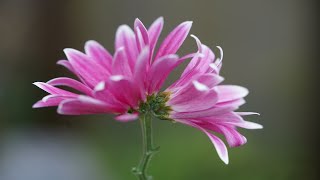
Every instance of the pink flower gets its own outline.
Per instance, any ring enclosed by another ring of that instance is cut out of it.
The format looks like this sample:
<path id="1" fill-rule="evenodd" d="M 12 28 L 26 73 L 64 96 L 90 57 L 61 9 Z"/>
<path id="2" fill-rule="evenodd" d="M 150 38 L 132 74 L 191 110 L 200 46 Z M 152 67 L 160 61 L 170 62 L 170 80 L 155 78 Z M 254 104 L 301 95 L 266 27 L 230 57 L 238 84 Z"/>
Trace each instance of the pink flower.
<path id="1" fill-rule="evenodd" d="M 139 19 L 135 20 L 133 32 L 127 25 L 120 26 L 116 32 L 115 45 L 115 52 L 113 56 L 96 41 L 88 41 L 85 45 L 85 53 L 69 48 L 64 50 L 68 60 L 61 60 L 57 63 L 64 66 L 76 75 L 80 81 L 65 77 L 55 78 L 45 83 L 36 81 L 34 84 L 50 94 L 32 106 L 36 108 L 54 106 L 58 106 L 58 114 L 75 115 L 105 113 L 112 113 L 117 115 L 115 119 L 121 121 L 136 120 L 140 113 L 151 111 L 159 119 L 179 122 L 196 128 L 202 131 L 209 137 L 222 161 L 228 164 L 228 154 L 226 146 L 222 140 L 213 134 L 213 132 L 224 135 L 230 147 L 240 146 L 246 143 L 246 138 L 237 131 L 237 127 L 249 129 L 261 129 L 261 125 L 246 121 L 241 116 L 256 114 L 252 112 L 234 112 L 245 103 L 243 98 L 248 94 L 248 90 L 243 87 L 232 85 L 218 85 L 224 80 L 219 74 L 222 65 L 223 53 L 222 49 L 217 45 L 222 57 L 217 59 L 211 49 L 201 43 L 199 39 L 194 36 L 198 46 L 198 52 L 189 54 L 180 58 L 176 53 L 189 33 L 192 23 L 188 21 L 179 25 L 165 38 L 156 53 L 155 47 L 163 26 L 163 18 L 159 17 L 147 30 Z M 187 58 L 192 59 L 178 80 L 163 92 L 159 91 L 170 72 Z M 55 86 L 65 86 L 75 89 L 79 94 L 61 89 Z"/>
<path id="2" fill-rule="evenodd" d="M 191 61 L 186 68 L 179 79 L 164 92 L 168 99 L 165 106 L 171 109 L 171 110 L 167 118 L 196 128 L 202 131 L 208 136 L 215 147 L 220 158 L 227 164 L 229 163 L 227 149 L 223 141 L 210 132 L 215 132 L 224 135 L 230 147 L 240 146 L 246 143 L 246 138 L 235 129 L 238 127 L 249 129 L 262 129 L 261 125 L 243 120 L 242 116 L 255 114 L 259 113 L 247 112 L 233 112 L 246 102 L 242 99 L 248 94 L 248 90 L 243 87 L 232 85 L 218 85 L 224 80 L 219 74 L 222 63 L 223 53 L 222 49 L 218 46 L 221 53 L 221 58 L 216 58 L 213 52 L 206 46 L 202 44 L 197 37 L 193 36 L 197 41 L 199 52 Z"/>
<path id="3" fill-rule="evenodd" d="M 47 82 L 35 82 L 34 84 L 50 94 L 45 97 L 32 106 L 35 108 L 54 106 L 58 106 L 58 113 L 68 115 L 94 114 L 101 113 L 113 113 L 118 115 L 116 119 L 122 121 L 135 120 L 138 116 L 139 103 L 145 101 L 148 94 L 157 93 L 167 77 L 172 70 L 187 58 L 193 57 L 193 53 L 180 58 L 175 54 L 183 43 L 191 28 L 192 22 L 188 21 L 177 26 L 165 39 L 161 44 L 157 54 L 154 50 L 163 26 L 163 18 L 159 17 L 147 30 L 139 19 L 136 19 L 134 25 L 134 32 L 128 25 L 121 25 L 116 32 L 115 45 L 115 52 L 113 56 L 103 47 L 98 43 L 94 41 L 88 41 L 85 45 L 85 53 L 69 48 L 63 49 L 68 59 L 69 60 L 59 60 L 58 64 L 64 66 L 78 77 L 80 81 L 65 77 L 61 77 L 53 79 Z M 66 86 L 78 91 L 82 95 L 61 89 L 55 86 Z"/>

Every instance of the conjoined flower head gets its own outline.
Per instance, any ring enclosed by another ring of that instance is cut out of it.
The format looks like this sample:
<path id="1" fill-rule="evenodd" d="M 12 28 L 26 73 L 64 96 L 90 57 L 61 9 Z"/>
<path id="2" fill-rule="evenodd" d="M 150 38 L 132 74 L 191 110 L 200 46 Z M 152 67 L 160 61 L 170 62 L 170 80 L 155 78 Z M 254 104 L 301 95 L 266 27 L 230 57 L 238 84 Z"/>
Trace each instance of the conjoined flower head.
<path id="1" fill-rule="evenodd" d="M 188 21 L 180 24 L 168 35 L 160 45 L 158 51 L 154 51 L 163 26 L 163 18 L 160 17 L 147 29 L 139 19 L 135 19 L 133 31 L 128 25 L 121 25 L 116 32 L 115 43 L 115 51 L 112 55 L 101 45 L 95 41 L 88 41 L 85 45 L 85 53 L 69 48 L 64 49 L 67 59 L 58 61 L 58 64 L 65 67 L 77 76 L 79 80 L 63 77 L 56 78 L 46 82 L 35 82 L 34 84 L 50 94 L 33 105 L 34 108 L 54 106 L 58 106 L 58 114 L 74 115 L 108 113 L 115 114 L 118 121 L 129 121 L 137 119 L 140 113 L 152 111 L 154 115 L 160 119 L 178 122 L 200 129 L 208 136 L 214 145 L 220 158 L 228 164 L 228 156 L 227 149 L 223 141 L 211 132 L 215 132 L 224 135 L 228 143 L 232 147 L 246 143 L 246 139 L 235 128 L 240 127 L 250 129 L 260 129 L 261 125 L 243 120 L 242 115 L 258 114 L 249 112 L 233 112 L 246 102 L 242 99 L 248 94 L 248 90 L 240 86 L 228 85 L 218 85 L 224 80 L 219 74 L 222 64 L 223 54 L 222 49 L 218 46 L 222 57 L 217 59 L 211 49 L 201 43 L 199 39 L 192 35 L 197 42 L 198 52 L 191 53 L 181 57 L 176 54 L 186 38 L 193 22 Z M 164 91 L 160 92 L 161 88 L 171 71 L 188 58 L 192 59 L 178 80 Z M 74 89 L 77 93 L 62 89 L 56 86 L 64 86 Z"/>

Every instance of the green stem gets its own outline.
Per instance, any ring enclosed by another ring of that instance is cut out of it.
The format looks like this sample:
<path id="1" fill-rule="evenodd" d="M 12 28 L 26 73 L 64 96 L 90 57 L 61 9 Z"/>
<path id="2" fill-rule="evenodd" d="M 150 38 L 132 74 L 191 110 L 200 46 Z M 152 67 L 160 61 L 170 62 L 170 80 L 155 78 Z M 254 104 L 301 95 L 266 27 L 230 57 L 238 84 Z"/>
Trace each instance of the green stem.
<path id="1" fill-rule="evenodd" d="M 148 176 L 146 173 L 149 164 L 152 157 L 158 150 L 158 148 L 153 148 L 152 128 L 152 113 L 148 111 L 140 115 L 139 119 L 140 121 L 142 133 L 143 143 L 143 154 L 139 164 L 137 167 L 133 168 L 133 172 L 137 177 L 140 180 L 151 180 L 153 176 Z"/>

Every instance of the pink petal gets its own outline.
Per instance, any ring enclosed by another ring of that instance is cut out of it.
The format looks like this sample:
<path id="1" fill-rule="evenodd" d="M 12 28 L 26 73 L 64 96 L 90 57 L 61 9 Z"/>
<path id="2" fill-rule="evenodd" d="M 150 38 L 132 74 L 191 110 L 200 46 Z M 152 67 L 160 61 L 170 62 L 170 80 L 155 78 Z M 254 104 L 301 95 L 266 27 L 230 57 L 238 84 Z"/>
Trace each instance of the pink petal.
<path id="1" fill-rule="evenodd" d="M 218 93 L 219 97 L 218 103 L 219 102 L 225 102 L 234 100 L 239 99 L 244 97 L 248 94 L 248 90 L 245 88 L 240 86 L 230 85 L 220 85 L 215 87 Z"/>
<path id="2" fill-rule="evenodd" d="M 263 126 L 257 123 L 247 121 L 243 121 L 241 122 L 227 122 L 225 123 L 229 124 L 243 128 L 248 129 L 262 129 L 263 127 Z"/>
<path id="3" fill-rule="evenodd" d="M 215 57 L 215 56 L 211 49 L 204 45 L 200 45 L 201 47 L 201 52 L 199 49 L 199 54 L 200 52 L 202 56 L 195 56 L 190 62 L 182 74 L 181 77 L 185 76 L 193 71 L 195 71 L 198 73 L 205 73 L 212 72 L 212 68 L 210 66 Z M 198 48 L 200 48 L 199 46 Z"/>
<path id="4" fill-rule="evenodd" d="M 206 129 L 214 131 L 220 133 L 224 135 L 230 147 L 237 147 L 242 145 L 246 143 L 247 141 L 247 139 L 237 131 L 236 130 L 235 128 L 227 125 L 222 125 L 218 124 L 214 123 L 216 124 L 206 125 L 205 126 Z"/>
<path id="5" fill-rule="evenodd" d="M 35 85 L 41 89 L 51 94 L 62 95 L 73 97 L 79 96 L 76 94 L 72 93 L 68 91 L 63 90 L 55 87 L 49 84 L 41 82 L 34 82 L 33 84 Z"/>
<path id="6" fill-rule="evenodd" d="M 206 134 L 209 138 L 213 144 L 221 160 L 226 164 L 228 164 L 229 163 L 228 152 L 227 148 L 223 141 L 221 139 L 205 130 L 204 128 L 198 125 L 187 120 L 179 120 L 178 122 L 194 127 L 200 130 Z"/>
<path id="7" fill-rule="evenodd" d="M 215 116 L 211 116 L 199 118 L 197 119 L 202 119 L 200 120 L 205 121 L 217 123 L 234 122 L 240 122 L 244 121 L 242 117 L 234 112 L 232 111 L 224 113 L 213 115 Z"/>
<path id="8" fill-rule="evenodd" d="M 244 103 L 245 105 L 245 101 L 242 97 L 241 99 L 238 99 L 230 101 L 222 102 L 218 102 L 216 105 L 216 107 L 232 107 L 233 110 L 235 110 L 239 108 L 239 106 L 243 105 Z"/>
<path id="9" fill-rule="evenodd" d="M 171 113 L 170 118 L 175 119 L 180 119 L 193 118 L 197 118 L 208 117 L 217 115 L 226 113 L 232 111 L 233 109 L 229 107 L 214 107 L 213 105 L 213 107 L 203 110 L 199 111 L 181 112 L 172 112 L 172 115 Z"/>
<path id="10" fill-rule="evenodd" d="M 196 80 L 203 84 L 204 84 L 210 88 L 210 89 L 214 87 L 220 83 L 224 80 L 224 78 L 216 74 L 210 73 L 201 75 L 197 78 L 198 79 Z"/>
<path id="11" fill-rule="evenodd" d="M 124 122 L 132 121 L 137 119 L 139 115 L 138 113 L 131 113 L 133 114 L 125 113 L 127 114 L 122 114 L 115 117 L 116 120 Z"/>
<path id="12" fill-rule="evenodd" d="M 118 101 L 114 94 L 110 91 L 113 88 L 105 88 L 111 84 L 109 82 L 106 86 L 106 82 L 100 82 L 95 88 L 94 95 L 93 93 L 94 98 L 98 99 L 102 101 L 103 101 L 108 104 L 112 104 L 114 106 L 119 108 L 123 110 L 119 111 L 120 112 L 122 113 L 127 111 L 130 107 L 122 102 Z M 101 87 L 98 87 L 99 86 Z"/>
<path id="13" fill-rule="evenodd" d="M 146 88 L 144 83 L 146 79 L 147 72 L 149 69 L 149 63 L 150 51 L 148 46 L 146 46 L 141 52 L 137 59 L 137 60 L 134 71 L 134 78 L 133 78 L 140 91 L 140 98 L 143 100 L 145 100 L 146 92 Z"/>
<path id="14" fill-rule="evenodd" d="M 255 112 L 237 112 L 235 113 L 241 116 L 254 115 L 261 115 L 259 113 Z"/>
<path id="15" fill-rule="evenodd" d="M 92 40 L 90 40 L 86 42 L 85 47 L 85 51 L 88 56 L 92 58 L 95 62 L 103 67 L 110 72 L 111 70 L 112 59 L 113 59 L 110 53 L 101 45 L 97 42 Z"/>
<path id="16" fill-rule="evenodd" d="M 79 91 L 82 92 L 87 95 L 91 95 L 92 94 L 92 90 L 88 87 L 80 82 L 70 78 L 64 77 L 59 77 L 61 78 L 56 78 L 51 80 L 46 83 L 53 86 L 67 86 Z"/>
<path id="17" fill-rule="evenodd" d="M 60 60 L 56 62 L 58 63 L 57 64 L 65 67 L 66 68 L 71 72 L 75 74 L 78 74 L 76 72 L 68 60 Z"/>
<path id="18" fill-rule="evenodd" d="M 171 98 L 167 104 L 175 111 L 178 112 L 182 112 L 199 111 L 207 109 L 211 107 L 217 102 L 217 98 L 218 98 L 217 94 L 214 89 L 210 89 L 206 86 L 196 81 L 193 82 L 193 83 L 188 86 L 184 88 L 179 92 L 175 93 L 175 96 Z"/>
<path id="19" fill-rule="evenodd" d="M 128 105 L 133 108 L 136 108 L 138 105 L 140 98 L 140 93 L 138 88 L 135 83 L 131 80 L 124 77 L 111 76 L 109 81 L 106 83 L 108 83 L 107 86 L 108 86 L 111 93 L 117 100 Z"/>
<path id="20" fill-rule="evenodd" d="M 134 67 L 135 61 L 138 55 L 138 50 L 136 44 L 135 35 L 134 33 L 129 26 L 125 25 L 121 25 L 118 29 L 116 33 L 115 44 L 115 50 L 117 50 L 119 48 L 124 47 L 125 53 L 128 59 L 131 69 L 135 68 Z"/>
<path id="21" fill-rule="evenodd" d="M 57 111 L 59 114 L 70 115 L 75 115 L 94 114 L 117 112 L 119 109 L 116 107 L 114 107 L 96 99 L 86 96 L 80 96 L 76 99 L 71 99 L 65 100 L 60 103 Z"/>
<path id="22" fill-rule="evenodd" d="M 52 95 L 48 95 L 46 96 L 41 100 L 36 103 L 31 107 L 35 108 L 39 108 L 46 107 L 57 106 L 61 103 L 60 102 L 66 99 L 70 99 L 71 98 L 66 96 Z"/>
<path id="23" fill-rule="evenodd" d="M 131 77 L 132 75 L 132 73 L 128 59 L 125 53 L 125 49 L 123 48 L 118 48 L 116 52 L 115 51 L 114 60 L 112 66 L 112 74 L 115 75 L 122 75 L 127 77 Z"/>
<path id="24" fill-rule="evenodd" d="M 191 20 L 186 22 L 182 23 L 178 26 L 168 35 L 160 46 L 159 50 L 155 58 L 156 62 L 158 58 L 165 56 L 169 54 L 175 54 L 182 44 L 187 36 L 191 28 L 192 24 Z"/>
<path id="25" fill-rule="evenodd" d="M 142 52 L 140 51 L 147 45 L 149 45 L 149 37 L 147 29 L 145 27 L 141 21 L 137 18 L 136 19 L 134 23 L 134 28 L 135 32 L 136 40 L 138 51 L 138 52 Z"/>
<path id="26" fill-rule="evenodd" d="M 92 88 L 99 82 L 102 80 L 107 78 L 110 74 L 101 66 L 84 54 L 76 50 L 69 48 L 65 48 L 64 51 L 69 61 L 72 65 L 72 66 L 79 75 L 83 78 L 86 83 L 87 84 Z"/>
<path id="27" fill-rule="evenodd" d="M 183 61 L 179 61 L 178 56 L 176 55 L 168 55 L 161 58 L 157 61 L 153 63 L 151 67 L 148 75 L 148 79 L 149 89 L 148 91 L 150 94 L 156 91 L 158 91 L 171 71 Z"/>
<path id="28" fill-rule="evenodd" d="M 163 17 L 159 17 L 158 19 L 154 21 L 148 30 L 150 45 L 150 49 L 152 55 L 154 51 L 154 49 L 155 47 L 161 32 L 163 27 L 164 22 Z"/>

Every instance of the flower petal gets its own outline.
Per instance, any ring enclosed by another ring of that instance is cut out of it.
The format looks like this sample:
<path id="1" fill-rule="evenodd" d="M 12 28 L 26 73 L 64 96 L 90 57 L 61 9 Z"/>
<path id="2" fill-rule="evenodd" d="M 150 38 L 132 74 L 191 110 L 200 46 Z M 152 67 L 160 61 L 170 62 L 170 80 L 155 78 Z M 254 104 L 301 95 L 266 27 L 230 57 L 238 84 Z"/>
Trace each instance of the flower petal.
<path id="1" fill-rule="evenodd" d="M 42 82 L 34 82 L 33 84 L 40 88 L 41 89 L 51 94 L 59 95 L 63 95 L 73 97 L 79 96 L 78 95 L 71 92 L 60 89 L 53 86 L 49 84 Z"/>
<path id="2" fill-rule="evenodd" d="M 179 120 L 178 122 L 194 127 L 200 130 L 206 134 L 209 138 L 213 144 L 221 160 L 226 164 L 228 164 L 229 163 L 228 152 L 227 148 L 223 141 L 221 139 L 214 135 L 209 132 L 199 125 L 198 125 L 187 120 Z"/>
<path id="3" fill-rule="evenodd" d="M 119 48 L 124 47 L 125 53 L 128 59 L 129 64 L 132 70 L 134 67 L 135 61 L 138 55 L 138 50 L 136 44 L 135 35 L 131 28 L 129 26 L 125 25 L 121 25 L 118 29 L 116 33 L 115 44 L 115 50 L 117 50 Z"/>
<path id="4" fill-rule="evenodd" d="M 245 88 L 240 86 L 232 85 L 220 85 L 215 87 L 218 93 L 219 97 L 218 103 L 219 102 L 225 102 L 234 100 L 239 99 L 244 97 L 248 94 L 248 90 Z"/>
<path id="5" fill-rule="evenodd" d="M 235 113 L 241 116 L 254 115 L 260 115 L 260 113 L 254 112 L 237 112 Z"/>
<path id="6" fill-rule="evenodd" d="M 110 88 L 108 88 L 112 95 L 119 101 L 128 105 L 132 108 L 136 108 L 137 107 L 139 102 L 140 94 L 139 90 L 135 83 L 130 79 L 126 79 L 125 77 L 119 77 L 114 78 L 114 76 L 111 76 L 109 81 L 107 81 L 107 86 Z"/>
<path id="7" fill-rule="evenodd" d="M 60 60 L 56 62 L 58 63 L 56 64 L 63 66 L 69 70 L 71 72 L 77 75 L 76 71 L 74 69 L 71 64 L 68 60 Z"/>
<path id="8" fill-rule="evenodd" d="M 78 98 L 74 99 L 69 99 L 65 100 L 60 103 L 57 111 L 59 114 L 70 115 L 75 115 L 94 114 L 107 113 L 114 112 L 118 112 L 119 110 L 118 108 L 107 104 L 102 101 L 86 96 L 79 96 Z"/>
<path id="9" fill-rule="evenodd" d="M 229 125 L 223 124 L 223 125 L 215 123 L 211 123 L 213 124 L 205 125 L 205 127 L 206 129 L 214 131 L 224 135 L 230 147 L 237 147 L 242 145 L 246 143 L 247 141 L 247 139 L 242 135 L 233 127 L 232 127 Z"/>
<path id="10" fill-rule="evenodd" d="M 178 112 L 182 112 L 199 111 L 207 109 L 213 106 L 217 101 L 218 97 L 216 92 L 214 89 L 210 89 L 205 85 L 196 81 L 194 81 L 194 82 L 186 87 L 185 87 L 180 91 L 176 93 L 175 94 L 167 103 L 174 111 Z"/>
<path id="11" fill-rule="evenodd" d="M 53 86 L 67 86 L 79 91 L 82 92 L 87 95 L 91 95 L 92 94 L 92 90 L 80 82 L 70 78 L 64 77 L 60 77 L 51 80 L 46 83 Z"/>
<path id="12" fill-rule="evenodd" d="M 155 47 L 161 32 L 163 27 L 164 22 L 163 17 L 159 17 L 159 18 L 155 20 L 149 28 L 148 30 L 150 45 L 150 49 L 151 55 L 153 54 L 154 50 Z"/>
<path id="13" fill-rule="evenodd" d="M 200 56 L 195 56 L 190 62 L 187 66 L 183 73 L 182 73 L 181 77 L 185 76 L 189 73 L 191 73 L 194 71 L 196 71 L 196 73 L 208 73 L 213 71 L 210 65 L 213 61 L 215 57 L 215 56 L 211 49 L 208 47 L 202 44 L 197 46 L 202 46 L 200 47 L 202 48 L 198 47 L 199 49 Z M 197 42 L 200 43 L 202 42 Z"/>
<path id="14" fill-rule="evenodd" d="M 148 74 L 148 83 L 149 87 L 148 90 L 149 94 L 159 90 L 167 77 L 172 70 L 182 62 L 181 60 L 180 62 L 177 55 L 168 55 L 161 58 L 157 61 L 153 63 Z"/>
<path id="15" fill-rule="evenodd" d="M 86 83 L 87 84 L 92 88 L 99 82 L 102 80 L 107 78 L 110 74 L 101 66 L 84 54 L 79 51 L 69 48 L 65 48 L 64 51 L 69 61 L 74 69 L 77 73 L 77 74 L 81 76 Z"/>
<path id="16" fill-rule="evenodd" d="M 244 121 L 240 122 L 226 122 L 229 124 L 243 128 L 248 129 L 262 129 L 263 127 L 263 126 L 257 123 L 247 121 Z"/>
<path id="17" fill-rule="evenodd" d="M 115 117 L 116 120 L 124 122 L 132 121 L 137 119 L 139 115 L 138 113 L 131 113 L 133 114 L 125 113 L 127 114 L 122 114 Z"/>
<path id="18" fill-rule="evenodd" d="M 60 103 L 61 102 L 66 99 L 71 99 L 71 98 L 66 96 L 52 95 L 48 95 L 46 96 L 41 100 L 35 103 L 32 107 L 33 108 L 40 108 L 45 107 L 58 106 Z"/>
<path id="19" fill-rule="evenodd" d="M 110 53 L 101 45 L 97 42 L 93 40 L 90 40 L 85 43 L 85 50 L 86 54 L 90 57 L 98 64 L 102 66 L 107 70 L 110 72 L 111 70 L 112 59 L 113 59 Z"/>
<path id="20" fill-rule="evenodd" d="M 113 62 L 112 67 L 112 74 L 115 75 L 122 75 L 126 77 L 130 77 L 132 76 L 132 72 L 129 64 L 128 59 L 125 53 L 125 49 L 122 47 L 123 48 L 118 48 L 116 52 L 115 53 Z"/>
<path id="21" fill-rule="evenodd" d="M 191 20 L 186 22 L 182 23 L 179 25 L 168 35 L 160 46 L 159 50 L 155 58 L 155 61 L 161 57 L 165 56 L 169 54 L 175 54 L 182 44 L 187 36 L 191 28 L 192 24 Z"/>
<path id="22" fill-rule="evenodd" d="M 134 27 L 136 40 L 138 51 L 138 52 L 142 52 L 141 51 L 145 46 L 149 45 L 149 37 L 147 29 L 145 27 L 141 21 L 137 18 L 136 19 L 134 23 Z"/>
<path id="23" fill-rule="evenodd" d="M 145 83 L 147 72 L 149 69 L 149 63 L 150 51 L 148 46 L 146 46 L 141 52 L 138 57 L 137 60 L 134 71 L 133 79 L 135 80 L 135 83 L 138 87 L 140 91 L 140 98 L 143 100 L 145 100 L 146 96 L 146 90 Z"/>
<path id="24" fill-rule="evenodd" d="M 214 107 L 213 105 L 213 107 L 203 110 L 198 111 L 182 112 L 172 112 L 170 116 L 170 118 L 174 119 L 178 119 L 195 118 L 209 117 L 212 116 L 222 114 L 232 111 L 233 109 L 229 107 Z"/>

